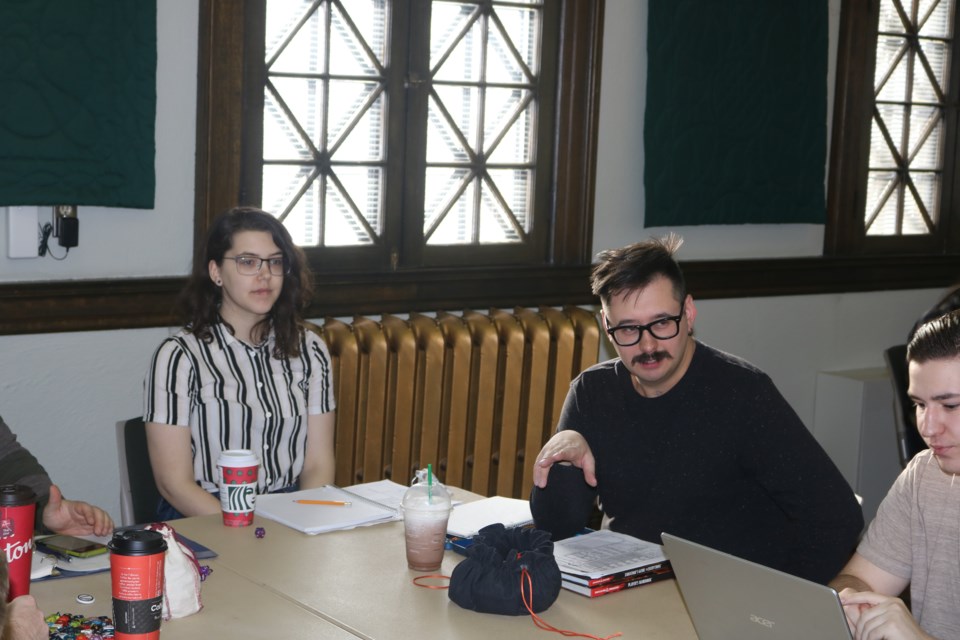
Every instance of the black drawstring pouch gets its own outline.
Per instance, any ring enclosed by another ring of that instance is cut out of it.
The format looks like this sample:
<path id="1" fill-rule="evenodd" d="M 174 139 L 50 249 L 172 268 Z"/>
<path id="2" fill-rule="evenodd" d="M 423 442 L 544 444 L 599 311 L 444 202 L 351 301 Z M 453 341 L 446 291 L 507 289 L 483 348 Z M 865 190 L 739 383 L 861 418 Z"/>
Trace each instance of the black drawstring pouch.
<path id="1" fill-rule="evenodd" d="M 524 615 L 530 613 L 524 603 L 524 595 L 531 604 L 533 612 L 538 613 L 549 608 L 558 597 L 561 587 L 561 575 L 553 553 L 553 544 L 548 532 L 532 528 L 505 528 L 503 524 L 497 523 L 482 528 L 467 551 L 467 558 L 455 567 L 451 575 L 448 592 L 450 600 L 464 608 L 484 613 L 511 615 Z M 529 576 L 529 582 L 524 575 L 524 570 Z"/>

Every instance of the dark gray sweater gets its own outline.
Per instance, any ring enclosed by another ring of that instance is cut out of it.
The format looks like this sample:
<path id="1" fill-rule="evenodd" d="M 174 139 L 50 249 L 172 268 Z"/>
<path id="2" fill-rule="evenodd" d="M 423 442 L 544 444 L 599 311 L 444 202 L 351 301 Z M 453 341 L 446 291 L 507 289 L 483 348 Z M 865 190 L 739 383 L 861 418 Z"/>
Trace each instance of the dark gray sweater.
<path id="1" fill-rule="evenodd" d="M 607 517 L 612 518 L 611 529 L 658 543 L 664 531 L 800 576 L 823 583 L 833 578 L 852 553 L 863 526 L 862 512 L 849 485 L 765 373 L 746 362 L 698 342 L 689 369 L 673 389 L 658 398 L 643 398 L 633 388 L 629 373 L 618 359 L 595 365 L 573 380 L 557 429 L 573 429 L 585 435 L 597 462 L 598 490 L 587 486 L 579 469 L 554 464 L 545 490 L 533 488 L 531 506 L 537 526 L 553 533 L 556 540 L 573 534 L 585 525 L 597 496 Z"/>

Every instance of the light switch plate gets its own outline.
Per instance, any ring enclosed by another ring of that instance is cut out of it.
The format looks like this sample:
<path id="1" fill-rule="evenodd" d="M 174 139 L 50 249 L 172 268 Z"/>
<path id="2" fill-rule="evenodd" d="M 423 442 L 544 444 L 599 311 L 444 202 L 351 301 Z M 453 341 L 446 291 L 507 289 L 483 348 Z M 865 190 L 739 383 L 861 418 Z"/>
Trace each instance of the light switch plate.
<path id="1" fill-rule="evenodd" d="M 38 242 L 39 206 L 8 206 L 7 214 L 8 257 L 12 259 L 19 258 L 38 258 Z"/>

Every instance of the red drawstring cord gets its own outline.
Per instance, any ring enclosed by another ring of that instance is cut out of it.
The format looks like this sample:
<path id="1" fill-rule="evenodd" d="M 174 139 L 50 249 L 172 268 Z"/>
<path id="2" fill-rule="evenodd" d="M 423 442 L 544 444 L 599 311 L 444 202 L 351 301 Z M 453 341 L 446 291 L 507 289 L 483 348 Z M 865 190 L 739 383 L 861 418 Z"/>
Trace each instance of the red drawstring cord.
<path id="1" fill-rule="evenodd" d="M 532 578 L 527 568 L 523 567 L 521 572 L 520 585 L 521 598 L 525 608 L 529 611 L 532 620 L 539 629 L 558 633 L 566 637 L 579 637 L 591 640 L 608 640 L 622 636 L 621 631 L 605 637 L 601 637 L 562 629 L 554 627 L 538 616 L 533 610 Z M 411 582 L 420 587 L 439 590 L 448 589 L 448 585 L 441 585 L 423 584 L 419 581 L 426 579 L 434 579 L 449 580 L 450 576 L 439 574 L 429 574 L 414 577 Z"/>
<path id="2" fill-rule="evenodd" d="M 618 632 L 608 636 L 602 637 L 561 629 L 554 627 L 541 618 L 533 611 L 532 595 L 532 579 L 525 566 L 522 570 L 520 583 L 521 597 L 524 605 L 530 613 L 532 619 L 535 625 L 542 630 L 555 632 L 567 637 L 578 637 L 587 638 L 591 640 L 609 640 L 612 638 L 620 637 L 622 634 Z"/>

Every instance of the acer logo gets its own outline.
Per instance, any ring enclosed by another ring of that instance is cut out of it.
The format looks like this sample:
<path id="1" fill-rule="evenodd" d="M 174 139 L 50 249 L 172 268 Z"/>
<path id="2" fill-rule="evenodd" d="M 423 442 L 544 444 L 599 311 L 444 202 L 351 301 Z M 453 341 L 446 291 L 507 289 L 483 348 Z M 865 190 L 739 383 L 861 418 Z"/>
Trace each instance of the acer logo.
<path id="1" fill-rule="evenodd" d="M 773 628 L 775 624 L 774 621 L 769 620 L 760 616 L 754 614 L 750 614 L 749 618 L 751 622 L 764 626 L 771 629 Z"/>

